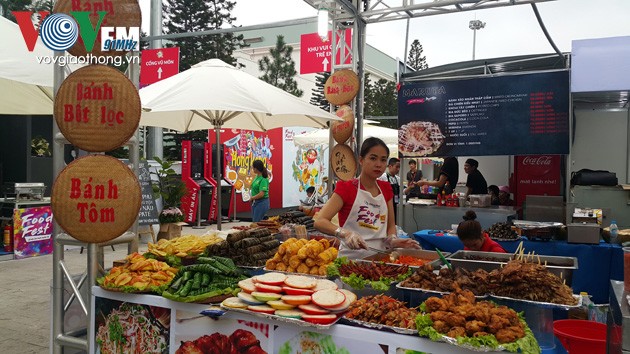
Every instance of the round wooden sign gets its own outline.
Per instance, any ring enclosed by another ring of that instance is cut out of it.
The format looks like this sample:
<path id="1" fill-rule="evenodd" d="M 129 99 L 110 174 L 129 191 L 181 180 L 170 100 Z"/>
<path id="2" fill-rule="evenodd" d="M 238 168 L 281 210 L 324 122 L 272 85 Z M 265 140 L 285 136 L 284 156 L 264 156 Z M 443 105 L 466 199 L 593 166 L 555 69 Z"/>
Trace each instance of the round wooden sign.
<path id="1" fill-rule="evenodd" d="M 77 159 L 65 167 L 60 173 L 54 182 L 51 196 L 51 201 L 54 217 L 62 228 L 71 236 L 81 241 L 91 243 L 99 243 L 111 240 L 121 235 L 131 227 L 138 216 L 142 198 L 140 184 L 134 172 L 116 158 L 103 155 L 91 155 Z"/>
<path id="2" fill-rule="evenodd" d="M 54 111 L 55 120 L 61 131 L 70 142 L 81 149 L 92 152 L 103 152 L 112 150 L 121 146 L 134 134 L 139 124 L 141 112 L 141 106 L 139 94 L 134 84 L 119 71 L 113 68 L 101 65 L 94 65 L 78 69 L 67 77 L 61 85 L 55 98 Z"/>
<path id="3" fill-rule="evenodd" d="M 85 56 L 89 53 L 94 56 L 122 56 L 131 50 L 140 51 L 139 37 L 142 20 L 141 11 L 138 0 L 56 0 L 53 10 L 53 14 L 66 14 L 73 18 L 75 22 L 54 21 L 70 28 L 66 31 L 59 25 L 53 26 L 52 21 L 49 30 L 43 31 L 56 43 L 64 40 L 76 23 L 79 34 L 75 43 L 66 51 L 75 56 Z M 112 28 L 110 32 L 106 33 L 105 49 L 102 44 L 102 32 L 104 27 Z M 86 29 L 86 25 L 92 27 Z"/>
<path id="4" fill-rule="evenodd" d="M 336 115 L 345 121 L 336 121 L 332 123 L 331 129 L 334 140 L 339 144 L 343 144 L 349 139 L 352 134 L 355 123 L 354 115 L 351 107 L 347 105 L 343 105 L 336 111 Z"/>
<path id="5" fill-rule="evenodd" d="M 325 84 L 324 89 L 325 98 L 332 104 L 337 105 L 342 105 L 351 101 L 357 94 L 359 90 L 359 80 L 357 75 L 351 70 L 347 69 L 343 69 L 335 72 L 328 79 Z"/>
<path id="6" fill-rule="evenodd" d="M 350 147 L 344 144 L 337 144 L 332 150 L 331 155 L 332 167 L 335 174 L 340 180 L 346 181 L 351 179 L 355 177 L 357 170 L 357 163 L 355 158 L 354 153 Z"/>

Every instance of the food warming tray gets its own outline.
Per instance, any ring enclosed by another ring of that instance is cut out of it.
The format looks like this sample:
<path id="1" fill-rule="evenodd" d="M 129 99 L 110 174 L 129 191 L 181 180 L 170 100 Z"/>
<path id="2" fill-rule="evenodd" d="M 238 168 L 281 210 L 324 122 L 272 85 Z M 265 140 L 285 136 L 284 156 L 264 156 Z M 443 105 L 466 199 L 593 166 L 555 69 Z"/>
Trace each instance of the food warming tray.
<path id="1" fill-rule="evenodd" d="M 432 261 L 426 264 L 431 264 L 434 268 L 438 268 L 441 263 L 439 256 L 436 251 L 431 251 L 414 249 L 398 248 L 391 251 L 389 253 L 395 252 L 402 256 L 410 256 L 423 259 L 431 260 Z M 388 264 L 399 265 L 391 262 L 390 256 L 391 255 L 379 253 L 363 258 L 363 260 L 370 261 L 384 262 Z M 446 258 L 451 253 L 446 252 L 442 252 Z M 419 266 L 410 266 L 408 267 L 415 269 L 419 268 Z"/>
<path id="2" fill-rule="evenodd" d="M 453 267 L 460 267 L 472 271 L 482 268 L 487 271 L 491 271 L 499 268 L 510 260 L 514 259 L 514 254 L 508 253 L 501 253 L 461 250 L 446 257 Z M 571 287 L 572 281 L 572 274 L 574 270 L 578 269 L 578 261 L 576 257 L 565 257 L 555 256 L 535 255 L 533 259 L 537 263 L 539 258 L 541 264 L 547 263 L 547 268 L 550 272 L 563 279 L 566 279 L 566 284 Z"/>

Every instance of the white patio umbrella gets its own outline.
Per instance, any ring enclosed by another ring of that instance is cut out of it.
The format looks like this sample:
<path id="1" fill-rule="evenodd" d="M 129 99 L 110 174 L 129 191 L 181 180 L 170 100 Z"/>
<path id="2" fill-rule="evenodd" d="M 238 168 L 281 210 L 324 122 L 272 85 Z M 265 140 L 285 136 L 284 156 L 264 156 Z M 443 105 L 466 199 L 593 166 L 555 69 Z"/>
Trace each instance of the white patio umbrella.
<path id="1" fill-rule="evenodd" d="M 18 25 L 0 16 L 0 32 L 3 40 L 0 49 L 0 114 L 49 115 L 53 113 L 53 65 L 40 63 L 36 57 L 51 57 L 54 53 L 43 45 L 42 40 L 38 39 L 33 52 L 29 52 Z"/>
<path id="2" fill-rule="evenodd" d="M 331 114 L 232 66 L 218 59 L 211 59 L 195 65 L 190 69 L 141 89 L 140 94 L 143 110 L 140 125 L 168 128 L 184 132 L 198 130 L 215 129 L 217 142 L 220 142 L 220 128 L 231 128 L 264 131 L 274 128 L 289 126 L 318 127 L 327 127 L 329 121 L 342 120 Z M 217 227 L 221 230 L 221 198 L 219 187 L 217 205 L 218 210 Z M 219 148 L 215 162 L 220 160 Z"/>

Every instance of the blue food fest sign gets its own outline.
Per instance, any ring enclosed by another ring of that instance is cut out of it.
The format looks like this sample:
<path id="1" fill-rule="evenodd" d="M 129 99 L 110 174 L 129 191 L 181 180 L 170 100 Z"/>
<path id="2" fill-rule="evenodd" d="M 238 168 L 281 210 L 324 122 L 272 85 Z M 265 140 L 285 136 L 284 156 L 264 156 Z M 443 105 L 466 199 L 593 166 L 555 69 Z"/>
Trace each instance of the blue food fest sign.
<path id="1" fill-rule="evenodd" d="M 399 152 L 402 157 L 443 156 L 523 155 L 532 154 L 569 154 L 569 71 L 555 71 L 549 72 L 466 79 L 404 83 L 398 94 L 398 104 Z"/>

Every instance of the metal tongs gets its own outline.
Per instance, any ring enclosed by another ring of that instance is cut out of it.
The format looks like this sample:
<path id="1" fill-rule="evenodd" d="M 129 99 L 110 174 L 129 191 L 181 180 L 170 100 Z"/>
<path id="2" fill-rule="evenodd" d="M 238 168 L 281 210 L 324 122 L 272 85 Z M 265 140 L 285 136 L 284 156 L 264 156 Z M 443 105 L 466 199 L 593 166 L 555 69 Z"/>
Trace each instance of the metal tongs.
<path id="1" fill-rule="evenodd" d="M 441 261 L 451 270 L 452 270 L 452 266 L 448 260 L 445 257 L 442 253 L 437 247 L 436 250 L 436 251 L 438 255 L 439 256 Z"/>

